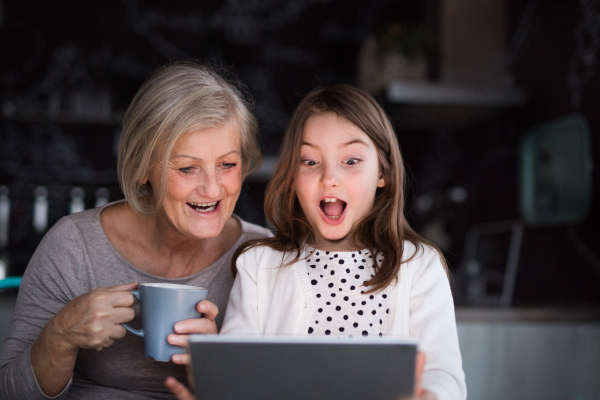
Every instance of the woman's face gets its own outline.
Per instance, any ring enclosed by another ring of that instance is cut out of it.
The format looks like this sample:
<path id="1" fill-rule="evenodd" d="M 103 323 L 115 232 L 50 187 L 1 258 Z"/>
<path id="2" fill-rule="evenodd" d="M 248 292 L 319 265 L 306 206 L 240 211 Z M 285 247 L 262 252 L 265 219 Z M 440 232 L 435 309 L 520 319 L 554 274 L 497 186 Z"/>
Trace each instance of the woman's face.
<path id="1" fill-rule="evenodd" d="M 167 166 L 167 190 L 161 213 L 171 227 L 180 234 L 191 238 L 204 239 L 218 236 L 232 214 L 241 190 L 242 173 L 241 134 L 237 124 L 231 123 L 222 126 L 206 128 L 188 132 L 180 136 L 175 144 Z M 149 179 L 152 186 L 156 188 L 160 186 L 161 166 L 157 164 L 152 168 Z"/>

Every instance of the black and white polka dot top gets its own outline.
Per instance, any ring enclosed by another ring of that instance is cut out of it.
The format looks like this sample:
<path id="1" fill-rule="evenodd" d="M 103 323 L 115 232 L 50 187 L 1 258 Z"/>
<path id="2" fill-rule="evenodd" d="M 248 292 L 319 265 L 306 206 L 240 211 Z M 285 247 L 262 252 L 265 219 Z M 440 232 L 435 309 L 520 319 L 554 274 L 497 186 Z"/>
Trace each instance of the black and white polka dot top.
<path id="1" fill-rule="evenodd" d="M 307 271 L 313 293 L 314 305 L 314 310 L 308 331 L 309 335 L 330 335 L 336 337 L 383 336 L 387 325 L 387 319 L 389 312 L 389 287 L 380 292 L 365 294 L 368 289 L 363 284 L 374 276 L 373 257 L 370 252 L 364 250 L 352 252 L 327 252 L 317 249 L 307 248 L 308 252 L 312 253 L 306 260 Z M 378 264 L 382 256 L 378 253 Z"/>

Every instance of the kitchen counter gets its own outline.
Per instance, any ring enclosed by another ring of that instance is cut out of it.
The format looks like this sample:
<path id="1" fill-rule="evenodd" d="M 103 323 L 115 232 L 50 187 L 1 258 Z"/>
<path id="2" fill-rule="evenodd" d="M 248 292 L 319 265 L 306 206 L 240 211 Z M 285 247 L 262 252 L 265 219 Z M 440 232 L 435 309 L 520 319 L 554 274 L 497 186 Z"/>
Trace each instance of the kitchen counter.
<path id="1" fill-rule="evenodd" d="M 16 302 L 17 294 L 17 290 L 12 289 L 10 290 L 6 290 L 0 291 L 0 346 L 1 346 L 8 331 L 13 312 L 14 307 Z"/>
<path id="2" fill-rule="evenodd" d="M 565 322 L 592 322 L 596 321 L 600 322 L 600 307 L 595 307 L 586 306 L 582 307 L 456 307 L 456 319 L 458 323 L 465 322 L 513 322 L 517 321 L 538 322 L 556 322 L 560 321 Z"/>
<path id="3" fill-rule="evenodd" d="M 470 400 L 533 399 L 600 399 L 600 327 L 599 308 L 465 308 L 458 307 L 456 311 L 458 333 L 467 385 Z"/>
<path id="4" fill-rule="evenodd" d="M 575 308 L 481 308 L 457 307 L 456 312 L 458 333 L 470 400 L 539 399 L 600 399 L 600 312 L 600 308 L 589 307 Z M 11 289 L 0 293 L 0 344 L 8 331 L 17 292 Z"/>

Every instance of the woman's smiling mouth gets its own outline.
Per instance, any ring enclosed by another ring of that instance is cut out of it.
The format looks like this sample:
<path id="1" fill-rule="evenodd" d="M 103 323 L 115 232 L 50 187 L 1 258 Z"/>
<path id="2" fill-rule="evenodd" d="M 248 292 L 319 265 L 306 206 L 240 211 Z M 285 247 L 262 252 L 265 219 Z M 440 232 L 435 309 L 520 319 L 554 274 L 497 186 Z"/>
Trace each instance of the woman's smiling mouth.
<path id="1" fill-rule="evenodd" d="M 196 211 L 202 213 L 207 213 L 213 211 L 218 207 L 219 201 L 215 201 L 217 202 L 205 203 L 187 203 L 188 205 Z"/>

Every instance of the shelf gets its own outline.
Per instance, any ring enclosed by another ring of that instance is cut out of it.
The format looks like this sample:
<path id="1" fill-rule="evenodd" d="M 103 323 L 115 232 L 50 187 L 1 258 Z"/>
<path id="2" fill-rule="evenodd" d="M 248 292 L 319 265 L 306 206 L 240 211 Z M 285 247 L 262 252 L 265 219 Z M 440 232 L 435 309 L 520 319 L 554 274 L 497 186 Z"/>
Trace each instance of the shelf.
<path id="1" fill-rule="evenodd" d="M 524 92 L 518 89 L 484 89 L 473 87 L 463 87 L 455 85 L 425 82 L 398 82 L 393 82 L 388 86 L 387 95 L 389 101 L 393 103 L 401 103 L 416 104 L 438 106 L 442 105 L 453 106 L 482 107 L 500 108 L 509 107 L 519 107 L 525 105 L 526 101 L 526 97 Z"/>
<path id="2" fill-rule="evenodd" d="M 277 156 L 272 156 L 266 155 L 268 156 L 263 156 L 262 162 L 258 170 L 257 170 L 247 177 L 248 181 L 263 182 L 268 182 L 271 178 L 276 166 L 278 158 Z"/>
<path id="3" fill-rule="evenodd" d="M 69 114 L 53 115 L 51 116 L 46 113 L 33 113 L 23 113 L 11 115 L 1 115 L 0 120 L 7 121 L 34 123 L 44 122 L 45 123 L 68 124 L 97 125 L 117 126 L 121 124 L 123 116 L 123 113 L 115 113 L 105 116 L 86 116 Z"/>
<path id="4" fill-rule="evenodd" d="M 583 306 L 581 307 L 514 307 L 510 308 L 496 307 L 480 308 L 482 307 L 457 307 L 455 311 L 457 321 L 462 322 L 496 322 L 500 323 L 513 322 L 546 322 L 550 321 L 565 322 L 591 322 L 600 320 L 600 310 L 596 307 Z"/>
<path id="5" fill-rule="evenodd" d="M 516 88 L 507 89 L 499 88 L 495 89 L 460 86 L 450 84 L 427 82 L 397 82 L 389 84 L 386 95 L 388 101 L 396 108 L 390 113 L 397 123 L 398 129 L 425 129 L 462 128 L 495 116 L 504 109 L 523 107 L 526 103 L 526 96 L 524 92 Z"/>

